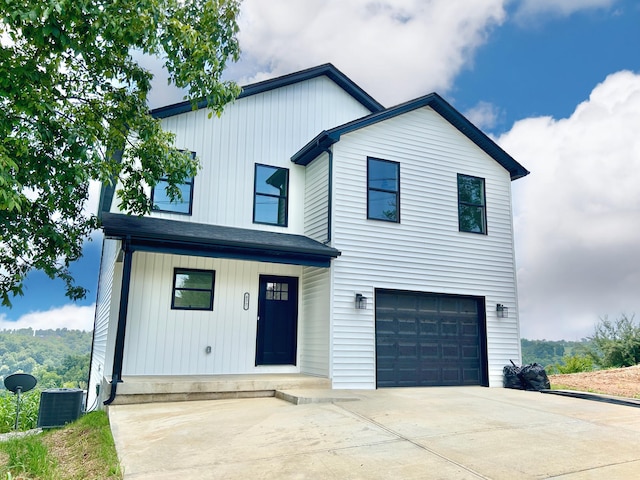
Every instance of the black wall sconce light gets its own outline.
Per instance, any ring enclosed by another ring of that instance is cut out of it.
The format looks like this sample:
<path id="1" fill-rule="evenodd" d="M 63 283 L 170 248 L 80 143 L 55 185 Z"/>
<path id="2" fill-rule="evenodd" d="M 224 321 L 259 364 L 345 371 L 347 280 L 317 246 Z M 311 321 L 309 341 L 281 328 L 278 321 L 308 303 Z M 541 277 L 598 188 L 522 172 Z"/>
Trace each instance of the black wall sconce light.
<path id="1" fill-rule="evenodd" d="M 355 308 L 358 309 L 366 309 L 367 307 L 367 297 L 365 297 L 361 294 L 360 293 L 356 293 L 355 298 Z"/>
<path id="2" fill-rule="evenodd" d="M 497 317 L 502 318 L 508 318 L 508 307 L 507 307 L 502 304 L 497 304 L 496 307 Z"/>

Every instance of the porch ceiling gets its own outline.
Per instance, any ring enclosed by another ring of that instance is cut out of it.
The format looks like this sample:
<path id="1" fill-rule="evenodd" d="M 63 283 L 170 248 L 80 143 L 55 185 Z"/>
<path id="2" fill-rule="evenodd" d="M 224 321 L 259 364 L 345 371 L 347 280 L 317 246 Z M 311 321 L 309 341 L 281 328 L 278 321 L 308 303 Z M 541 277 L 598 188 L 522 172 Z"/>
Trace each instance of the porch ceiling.
<path id="1" fill-rule="evenodd" d="M 141 251 L 221 258 L 226 258 L 321 267 L 329 267 L 332 259 L 341 255 L 340 251 L 304 236 L 257 230 L 228 227 L 148 217 L 140 217 L 121 214 L 102 213 L 102 226 L 106 237 L 125 240 L 133 251 Z"/>

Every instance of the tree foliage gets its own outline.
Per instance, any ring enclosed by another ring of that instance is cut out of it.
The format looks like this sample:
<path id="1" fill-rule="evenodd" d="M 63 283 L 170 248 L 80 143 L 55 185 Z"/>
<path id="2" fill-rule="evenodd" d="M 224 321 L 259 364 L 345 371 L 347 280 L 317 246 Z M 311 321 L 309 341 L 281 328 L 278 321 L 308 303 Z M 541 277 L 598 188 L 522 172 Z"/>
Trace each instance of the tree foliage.
<path id="1" fill-rule="evenodd" d="M 608 316 L 602 317 L 596 325 L 594 331 L 594 335 L 590 337 L 591 345 L 589 352 L 595 363 L 602 368 L 611 368 L 626 367 L 636 365 L 640 363 L 640 324 L 636 322 L 634 313 L 630 316 L 623 314 L 615 320 L 609 320 Z"/>
<path id="2" fill-rule="evenodd" d="M 51 330 L 34 330 L 28 329 L 0 331 L 0 380 L 13 373 L 28 373 L 34 375 L 38 382 L 38 388 L 87 388 L 89 361 L 92 337 L 90 332 L 63 329 Z"/>
<path id="3" fill-rule="evenodd" d="M 240 4 L 234 0 L 0 0 L 0 216 L 0 293 L 3 305 L 10 305 L 11 296 L 22 295 L 23 281 L 29 270 L 40 269 L 52 278 L 60 278 L 66 283 L 68 296 L 73 299 L 83 298 L 87 291 L 75 283 L 69 272 L 69 264 L 80 257 L 83 240 L 99 225 L 96 216 L 84 212 L 90 179 L 120 185 L 118 193 L 122 210 L 136 214 L 148 213 L 151 207 L 145 188 L 155 186 L 161 176 L 168 180 L 167 193 L 172 200 L 181 196 L 177 185 L 197 172 L 197 161 L 174 148 L 173 139 L 148 112 L 147 97 L 151 87 L 152 74 L 133 60 L 132 51 L 162 57 L 172 83 L 186 90 L 193 107 L 202 99 L 217 114 L 240 93 L 236 84 L 220 80 L 227 61 L 236 61 L 239 53 L 236 18 Z"/>

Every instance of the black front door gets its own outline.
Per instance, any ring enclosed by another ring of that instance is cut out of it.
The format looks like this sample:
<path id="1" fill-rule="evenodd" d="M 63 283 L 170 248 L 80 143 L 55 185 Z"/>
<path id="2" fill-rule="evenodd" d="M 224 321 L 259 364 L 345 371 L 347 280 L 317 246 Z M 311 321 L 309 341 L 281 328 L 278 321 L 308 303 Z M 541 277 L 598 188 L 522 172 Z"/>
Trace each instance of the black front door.
<path id="1" fill-rule="evenodd" d="M 258 314 L 256 365 L 296 365 L 297 329 L 297 320 L 298 310 L 297 305 L 298 279 L 293 277 L 286 277 L 261 275 L 259 285 Z"/>

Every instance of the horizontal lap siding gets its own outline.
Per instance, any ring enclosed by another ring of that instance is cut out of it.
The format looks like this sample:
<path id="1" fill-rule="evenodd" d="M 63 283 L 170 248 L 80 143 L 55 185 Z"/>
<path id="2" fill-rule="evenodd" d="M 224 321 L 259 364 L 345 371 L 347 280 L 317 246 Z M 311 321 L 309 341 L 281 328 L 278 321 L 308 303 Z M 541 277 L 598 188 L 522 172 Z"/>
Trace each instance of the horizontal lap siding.
<path id="1" fill-rule="evenodd" d="M 431 109 L 426 107 L 346 135 L 334 147 L 334 187 L 333 246 L 343 253 L 334 263 L 334 385 L 345 388 L 375 387 L 375 329 L 373 297 L 375 288 L 395 289 L 486 297 L 489 376 L 491 386 L 501 384 L 502 367 L 511 358 L 519 360 L 519 345 L 512 232 L 510 180 L 508 172 Z M 366 219 L 366 168 L 367 156 L 400 162 L 400 224 Z M 487 211 L 488 236 L 458 232 L 457 173 L 485 178 Z M 355 292 L 369 297 L 367 311 L 356 311 L 353 306 Z M 496 319 L 495 303 L 502 303 L 509 307 L 509 319 Z M 356 360 L 354 351 L 360 354 Z"/>
<path id="2" fill-rule="evenodd" d="M 161 375 L 243 373 L 296 372 L 298 367 L 255 367 L 255 355 L 258 290 L 258 279 L 261 274 L 301 277 L 303 267 L 243 261 L 135 252 L 134 257 L 125 346 L 123 375 Z M 174 268 L 215 270 L 214 311 L 170 310 Z M 243 297 L 245 292 L 250 294 L 249 310 L 243 310 Z M 212 346 L 211 354 L 206 353 L 206 346 Z"/>
<path id="3" fill-rule="evenodd" d="M 305 174 L 305 225 L 304 234 L 311 238 L 324 243 L 328 240 L 328 232 L 329 224 L 328 219 L 329 197 L 329 169 L 328 154 L 323 154 L 306 167 Z"/>
<path id="4" fill-rule="evenodd" d="M 289 205 L 289 227 L 286 233 L 303 233 L 304 223 L 305 168 L 292 164 L 290 157 L 323 130 L 366 115 L 369 111 L 325 76 L 311 80 L 239 99 L 226 107 L 222 117 L 207 118 L 209 112 L 204 109 L 167 118 L 162 120 L 164 128 L 175 133 L 177 147 L 196 152 L 203 167 L 195 178 L 193 216 L 158 213 L 152 215 L 180 220 L 247 228 L 254 228 L 273 231 L 284 231 L 281 227 L 253 224 L 254 164 L 258 163 L 288 168 L 290 172 Z"/>
<path id="5" fill-rule="evenodd" d="M 112 313 L 112 295 L 119 297 L 118 292 L 114 292 L 114 274 L 116 257 L 119 251 L 120 241 L 104 239 L 101 259 L 97 293 L 92 346 L 92 353 L 88 391 L 87 406 L 91 408 L 96 398 L 96 390 L 95 386 L 101 384 L 103 375 L 112 373 L 106 371 L 106 363 L 108 344 L 110 317 L 117 321 L 117 310 Z"/>
<path id="6" fill-rule="evenodd" d="M 305 266 L 301 285 L 302 309 L 300 328 L 300 369 L 302 373 L 326 377 L 329 376 L 330 314 L 330 270 Z"/>
<path id="7" fill-rule="evenodd" d="M 304 321 L 300 325 L 301 338 L 300 351 L 300 368 L 303 373 L 322 376 L 329 376 L 330 315 L 330 269 L 305 267 L 301 286 L 302 308 Z M 309 237 L 321 242 L 326 242 L 328 238 L 328 213 L 329 199 L 328 194 L 329 178 L 328 157 L 325 153 L 305 168 L 305 211 L 304 234 Z"/>

